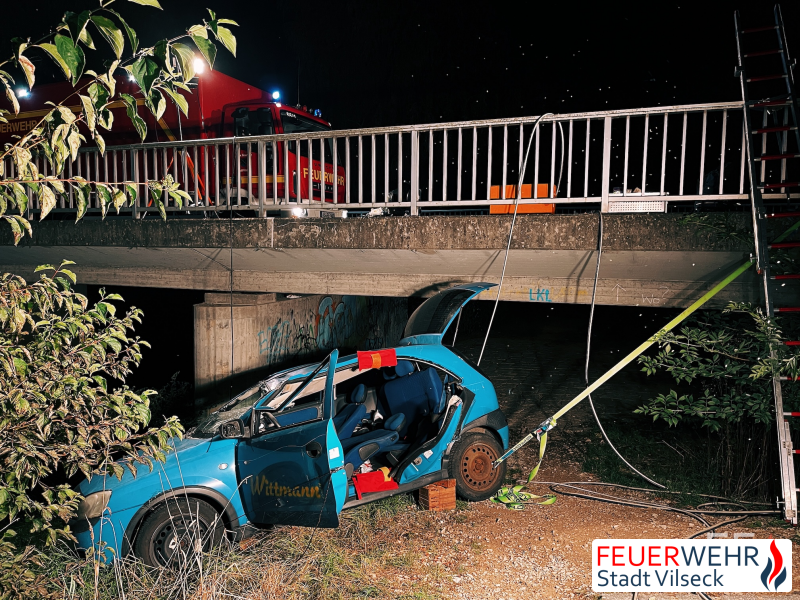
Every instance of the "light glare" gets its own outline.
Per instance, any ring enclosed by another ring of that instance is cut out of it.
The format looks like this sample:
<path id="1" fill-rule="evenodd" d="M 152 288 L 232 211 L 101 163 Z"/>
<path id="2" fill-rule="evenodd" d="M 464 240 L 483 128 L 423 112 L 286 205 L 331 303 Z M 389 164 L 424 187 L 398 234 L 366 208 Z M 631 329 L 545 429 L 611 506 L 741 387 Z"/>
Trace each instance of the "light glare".
<path id="1" fill-rule="evenodd" d="M 20 88 L 16 90 L 17 97 L 22 98 L 26 98 L 29 94 L 29 90 L 28 90 L 24 88 Z"/>
<path id="2" fill-rule="evenodd" d="M 204 73 L 206 66 L 205 61 L 200 58 L 195 58 L 193 61 L 194 70 L 196 74 L 200 74 Z"/>
<path id="3" fill-rule="evenodd" d="M 276 91 L 272 92 L 272 98 L 275 100 L 279 100 L 280 98 L 280 93 L 279 91 Z"/>

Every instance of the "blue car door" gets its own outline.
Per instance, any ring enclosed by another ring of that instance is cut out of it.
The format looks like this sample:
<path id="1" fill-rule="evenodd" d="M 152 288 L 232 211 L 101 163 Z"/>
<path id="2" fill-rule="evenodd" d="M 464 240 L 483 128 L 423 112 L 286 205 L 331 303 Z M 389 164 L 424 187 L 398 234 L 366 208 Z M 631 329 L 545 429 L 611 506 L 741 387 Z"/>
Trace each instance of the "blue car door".
<path id="1" fill-rule="evenodd" d="M 252 424 L 252 438 L 240 441 L 237 450 L 237 466 L 241 484 L 240 491 L 248 519 L 256 525 L 277 524 L 307 526 L 336 527 L 339 522 L 338 515 L 346 498 L 347 480 L 343 465 L 343 451 L 331 419 L 334 399 L 334 377 L 338 351 L 333 351 L 297 388 L 287 400 L 285 408 L 267 410 L 257 406 L 254 410 Z M 304 392 L 318 385 L 326 369 L 324 389 L 304 396 Z"/>

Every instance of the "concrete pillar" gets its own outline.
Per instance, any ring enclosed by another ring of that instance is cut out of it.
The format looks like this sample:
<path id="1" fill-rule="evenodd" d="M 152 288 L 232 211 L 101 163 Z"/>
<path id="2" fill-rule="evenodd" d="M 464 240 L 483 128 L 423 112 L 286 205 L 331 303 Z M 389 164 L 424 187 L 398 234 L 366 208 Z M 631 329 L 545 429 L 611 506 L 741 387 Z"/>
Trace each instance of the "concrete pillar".
<path id="1" fill-rule="evenodd" d="M 281 294 L 205 293 L 205 302 L 194 306 L 195 330 L 195 393 L 198 398 L 210 398 L 223 382 L 254 370 L 273 371 L 286 364 L 295 364 L 305 356 L 310 360 L 335 348 L 346 351 L 392 347 L 399 340 L 407 320 L 407 298 L 398 298 L 328 295 L 317 295 L 289 298 Z"/>

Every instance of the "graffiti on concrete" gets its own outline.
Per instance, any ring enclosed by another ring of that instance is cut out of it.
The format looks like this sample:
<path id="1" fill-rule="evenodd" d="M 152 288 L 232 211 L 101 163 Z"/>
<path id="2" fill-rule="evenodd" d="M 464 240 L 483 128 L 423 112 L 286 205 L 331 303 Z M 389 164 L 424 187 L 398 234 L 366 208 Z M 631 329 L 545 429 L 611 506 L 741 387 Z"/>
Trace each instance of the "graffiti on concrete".
<path id="1" fill-rule="evenodd" d="M 538 289 L 534 291 L 531 287 L 529 290 L 529 301 L 546 302 L 552 302 L 552 299 L 550 297 L 550 289 Z"/>
<path id="2" fill-rule="evenodd" d="M 355 296 L 316 296 L 293 301 L 291 309 L 280 317 L 272 324 L 258 331 L 257 338 L 259 359 L 264 365 L 277 364 L 299 356 L 334 349 L 378 349 L 384 347 L 387 341 L 398 339 L 406 320 L 405 301 L 400 299 L 378 298 Z"/>

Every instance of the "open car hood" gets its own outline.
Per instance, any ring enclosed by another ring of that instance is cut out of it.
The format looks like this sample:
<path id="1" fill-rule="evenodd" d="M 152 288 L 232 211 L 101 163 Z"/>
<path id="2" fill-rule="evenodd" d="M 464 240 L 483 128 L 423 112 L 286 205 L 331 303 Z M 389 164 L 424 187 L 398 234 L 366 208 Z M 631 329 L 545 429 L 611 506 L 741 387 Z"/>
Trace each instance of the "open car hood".
<path id="1" fill-rule="evenodd" d="M 408 321 L 399 345 L 403 346 L 429 344 L 440 344 L 444 335 L 464 305 L 480 293 L 497 285 L 493 283 L 480 282 L 478 283 L 458 285 L 438 293 L 424 302 L 417 308 Z"/>

